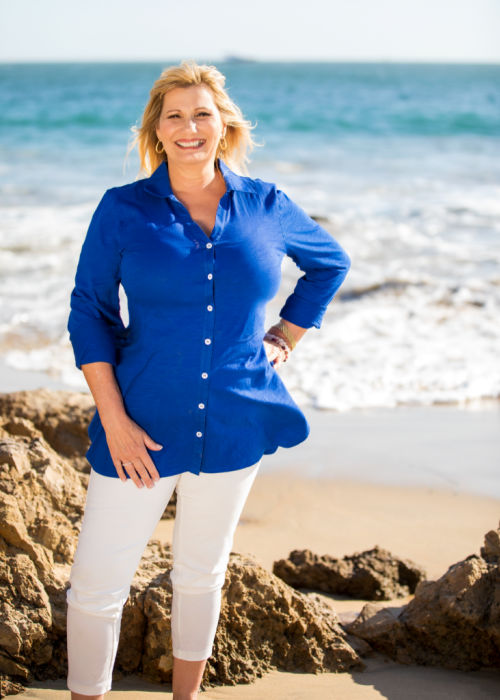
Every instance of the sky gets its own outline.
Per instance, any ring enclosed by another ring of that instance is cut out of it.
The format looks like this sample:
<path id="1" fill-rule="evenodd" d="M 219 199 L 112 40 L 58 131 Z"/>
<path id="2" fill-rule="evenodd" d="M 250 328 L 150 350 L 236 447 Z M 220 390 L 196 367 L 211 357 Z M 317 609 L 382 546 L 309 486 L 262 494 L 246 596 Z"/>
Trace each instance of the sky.
<path id="1" fill-rule="evenodd" d="M 54 0 L 0 0 L 0 61 L 163 61 L 173 59 L 218 60 L 234 55 L 261 60 L 284 60 L 488 62 L 500 63 L 500 0 L 249 0 Z"/>

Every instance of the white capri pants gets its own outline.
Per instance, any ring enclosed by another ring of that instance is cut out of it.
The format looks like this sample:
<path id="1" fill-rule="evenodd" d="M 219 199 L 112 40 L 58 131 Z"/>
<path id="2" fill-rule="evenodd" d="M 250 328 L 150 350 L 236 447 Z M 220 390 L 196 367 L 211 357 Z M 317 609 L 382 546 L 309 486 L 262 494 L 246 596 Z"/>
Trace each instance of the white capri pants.
<path id="1" fill-rule="evenodd" d="M 173 590 L 171 620 L 173 656 L 181 659 L 199 661 L 210 657 L 220 614 L 221 594 L 235 531 L 247 497 L 262 459 L 250 467 L 224 472 L 194 474 L 190 472 L 160 478 L 152 488 L 138 488 L 129 477 L 124 483 L 120 478 L 104 476 L 91 469 L 83 518 L 67 591 L 67 637 L 68 667 L 67 686 L 71 691 L 87 695 L 99 695 L 111 689 L 113 668 L 118 647 L 122 611 L 129 594 L 131 583 L 145 548 L 154 531 L 175 488 L 177 492 L 176 514 L 172 542 L 173 566 L 170 575 Z"/>

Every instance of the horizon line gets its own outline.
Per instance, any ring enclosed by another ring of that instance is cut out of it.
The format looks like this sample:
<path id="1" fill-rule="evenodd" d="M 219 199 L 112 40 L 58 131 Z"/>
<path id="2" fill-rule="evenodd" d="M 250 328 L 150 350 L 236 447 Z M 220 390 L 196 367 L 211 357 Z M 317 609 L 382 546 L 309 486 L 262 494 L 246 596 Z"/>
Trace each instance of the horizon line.
<path id="1" fill-rule="evenodd" d="M 363 64 L 375 63 L 382 64 L 406 64 L 457 65 L 500 65 L 500 58 L 495 60 L 481 59 L 446 59 L 370 58 L 359 59 L 345 58 L 314 58 L 310 59 L 304 58 L 293 59 L 283 58 L 264 59 L 241 56 L 229 56 L 218 58 L 189 59 L 175 58 L 136 58 L 132 59 L 116 58 L 54 58 L 0 59 L 0 65 L 59 64 L 135 64 L 179 63 L 183 60 L 194 60 L 198 63 L 231 63 L 235 65 L 254 64 L 264 64 L 275 63 L 280 64 L 299 63 Z"/>

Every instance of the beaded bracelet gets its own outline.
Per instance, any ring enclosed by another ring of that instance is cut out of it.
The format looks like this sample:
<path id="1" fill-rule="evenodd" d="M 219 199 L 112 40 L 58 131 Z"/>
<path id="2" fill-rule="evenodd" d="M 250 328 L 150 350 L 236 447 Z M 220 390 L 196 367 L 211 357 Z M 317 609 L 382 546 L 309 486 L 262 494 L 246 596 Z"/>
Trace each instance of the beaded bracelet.
<path id="1" fill-rule="evenodd" d="M 282 361 L 285 362 L 288 360 L 290 349 L 285 340 L 281 337 L 271 333 L 267 332 L 264 337 L 264 340 L 267 340 L 277 346 L 281 349 L 283 354 Z"/>

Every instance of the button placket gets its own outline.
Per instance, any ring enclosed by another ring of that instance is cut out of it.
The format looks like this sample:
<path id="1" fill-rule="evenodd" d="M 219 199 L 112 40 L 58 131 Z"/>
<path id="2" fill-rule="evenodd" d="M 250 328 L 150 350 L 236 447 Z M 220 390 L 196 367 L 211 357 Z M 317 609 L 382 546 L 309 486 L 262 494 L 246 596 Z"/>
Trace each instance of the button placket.
<path id="1" fill-rule="evenodd" d="M 201 368 L 199 386 L 199 396 L 197 405 L 198 417 L 196 422 L 195 435 L 197 439 L 196 455 L 198 462 L 198 474 L 201 469 L 204 445 L 208 397 L 210 372 L 212 363 L 214 320 L 214 272 L 215 250 L 214 245 L 210 240 L 205 243 L 204 269 L 206 290 L 204 299 L 203 346 L 201 354 Z"/>

